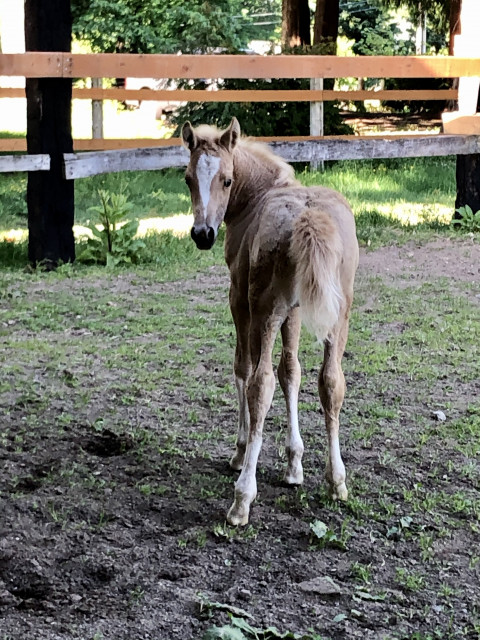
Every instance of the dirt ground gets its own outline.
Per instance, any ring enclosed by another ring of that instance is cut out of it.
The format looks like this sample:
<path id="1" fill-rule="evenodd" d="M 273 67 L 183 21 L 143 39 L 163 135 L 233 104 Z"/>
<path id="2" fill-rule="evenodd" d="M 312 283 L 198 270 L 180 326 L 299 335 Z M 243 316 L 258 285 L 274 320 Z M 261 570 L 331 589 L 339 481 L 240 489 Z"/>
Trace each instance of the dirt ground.
<path id="1" fill-rule="evenodd" d="M 231 380 L 231 363 L 208 359 L 198 346 L 189 360 L 180 344 L 170 344 L 169 357 L 179 381 L 162 387 L 153 363 L 141 364 L 152 386 L 137 383 L 138 370 L 126 357 L 123 369 L 103 358 L 101 366 L 79 314 L 64 312 L 64 326 L 29 316 L 1 322 L 0 342 L 25 340 L 23 350 L 38 332 L 68 355 L 68 342 L 88 345 L 71 352 L 72 362 L 52 370 L 49 352 L 37 346 L 14 371 L 10 347 L 2 348 L 2 360 L 9 376 L 0 381 L 1 440 L 0 461 L 0 640 L 191 640 L 200 640 L 211 626 L 228 624 L 228 613 L 247 617 L 253 627 L 303 634 L 309 639 L 392 638 L 480 638 L 480 456 L 459 452 L 450 432 L 446 438 L 406 376 L 393 376 L 395 388 L 381 389 L 381 375 L 370 382 L 350 364 L 346 379 L 350 390 L 342 422 L 342 443 L 351 489 L 351 506 L 330 503 L 323 487 L 324 441 L 315 423 L 315 380 L 313 376 L 300 396 L 306 445 L 304 488 L 282 487 L 276 427 L 283 424 L 283 406 L 278 399 L 266 424 L 267 435 L 258 474 L 259 496 L 247 528 L 235 532 L 223 519 L 232 497 L 235 475 L 227 466 L 236 420 L 232 383 L 229 400 L 201 393 L 192 400 L 188 380 Z M 459 242 L 443 238 L 420 247 L 414 243 L 362 253 L 358 278 L 360 319 L 372 316 L 382 294 L 434 281 L 462 291 L 474 306 L 480 303 L 480 244 L 469 238 Z M 228 284 L 225 269 L 216 267 L 192 280 L 175 283 L 142 283 L 134 272 L 103 281 L 68 278 L 11 285 L 11 294 L 1 299 L 4 311 L 14 307 L 16 296 L 39 302 L 50 295 L 57 302 L 65 290 L 86 296 L 93 290 L 112 308 L 127 300 L 125 315 L 134 321 L 136 304 L 150 299 L 151 313 L 156 314 L 155 295 L 187 295 L 189 300 L 224 303 Z M 430 383 L 449 418 L 474 401 L 480 387 L 474 378 L 450 386 L 440 378 Z M 402 412 L 401 434 L 390 416 L 377 409 L 378 433 L 355 437 L 355 429 L 374 415 L 360 412 L 362 394 L 376 395 L 379 405 Z M 143 353 L 151 348 L 155 335 L 142 329 L 130 338 Z M 311 531 L 313 522 L 327 522 L 330 534 L 322 541 Z M 438 495 L 463 497 L 463 506 L 445 508 Z M 132 388 L 131 395 L 114 394 L 120 379 Z M 431 439 L 432 448 L 419 448 L 420 431 Z M 390 326 L 392 335 L 402 331 L 402 316 Z M 350 346 L 347 361 L 357 356 Z M 468 468 L 462 476 L 453 469 Z"/>

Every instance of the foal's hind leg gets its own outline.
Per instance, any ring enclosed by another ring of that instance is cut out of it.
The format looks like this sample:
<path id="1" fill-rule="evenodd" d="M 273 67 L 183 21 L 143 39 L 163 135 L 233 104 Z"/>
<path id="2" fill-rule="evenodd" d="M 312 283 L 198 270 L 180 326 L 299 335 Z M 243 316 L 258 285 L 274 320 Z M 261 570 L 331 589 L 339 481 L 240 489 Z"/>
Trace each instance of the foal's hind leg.
<path id="1" fill-rule="evenodd" d="M 340 452 L 339 435 L 339 415 L 345 392 L 345 382 L 341 364 L 348 334 L 348 316 L 351 304 L 347 303 L 347 307 L 342 308 L 339 320 L 329 339 L 325 344 L 323 365 L 320 371 L 318 385 L 321 402 L 324 409 L 328 443 L 328 455 L 325 475 L 328 483 L 331 496 L 334 499 L 346 500 L 348 496 L 345 468 Z"/>
<path id="2" fill-rule="evenodd" d="M 304 449 L 303 442 L 300 435 L 298 420 L 298 397 L 301 375 L 301 370 L 297 355 L 301 326 L 301 318 L 299 308 L 294 308 L 289 314 L 281 328 L 282 342 L 282 352 L 278 370 L 279 382 L 286 400 L 287 414 L 287 429 L 286 444 L 287 466 L 284 479 L 287 484 L 302 484 L 303 478 L 302 458 Z"/>

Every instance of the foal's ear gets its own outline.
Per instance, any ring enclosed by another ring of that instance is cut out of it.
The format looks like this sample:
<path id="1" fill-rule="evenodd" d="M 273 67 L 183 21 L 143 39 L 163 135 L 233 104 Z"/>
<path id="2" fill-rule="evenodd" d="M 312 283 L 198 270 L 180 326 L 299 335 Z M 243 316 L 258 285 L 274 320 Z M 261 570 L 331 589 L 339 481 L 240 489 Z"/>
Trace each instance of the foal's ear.
<path id="1" fill-rule="evenodd" d="M 197 143 L 197 139 L 192 126 L 190 122 L 186 121 L 183 126 L 181 133 L 183 142 L 186 147 L 191 151 L 196 147 Z"/>
<path id="2" fill-rule="evenodd" d="M 225 147 L 228 151 L 232 151 L 236 144 L 241 132 L 239 123 L 237 119 L 233 117 L 229 126 L 222 135 L 220 139 L 220 144 Z"/>

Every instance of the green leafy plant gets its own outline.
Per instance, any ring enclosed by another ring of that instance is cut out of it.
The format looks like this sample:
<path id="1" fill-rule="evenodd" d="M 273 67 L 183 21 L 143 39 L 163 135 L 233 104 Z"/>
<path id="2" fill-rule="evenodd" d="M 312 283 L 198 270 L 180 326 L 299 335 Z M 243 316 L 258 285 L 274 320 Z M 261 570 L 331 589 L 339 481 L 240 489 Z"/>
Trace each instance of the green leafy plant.
<path id="1" fill-rule="evenodd" d="M 456 225 L 465 231 L 470 232 L 480 232 L 480 210 L 474 213 L 469 205 L 465 205 L 455 210 L 461 217 L 452 220 L 452 225 Z"/>
<path id="2" fill-rule="evenodd" d="M 322 521 L 316 520 L 312 523 L 310 523 L 311 535 L 311 542 L 313 546 L 321 548 L 330 547 L 346 550 L 347 546 L 347 542 L 351 535 L 347 531 L 348 519 L 342 523 L 340 535 L 338 535 Z"/>
<path id="3" fill-rule="evenodd" d="M 125 219 L 133 207 L 124 193 L 115 194 L 102 190 L 98 191 L 101 202 L 101 206 L 94 206 L 88 209 L 98 215 L 98 222 L 89 222 L 87 225 L 92 234 L 77 259 L 82 262 L 104 264 L 108 267 L 113 267 L 123 264 L 130 264 L 137 261 L 138 252 L 146 246 L 142 239 L 136 237 L 139 224 L 137 219 Z"/>
<path id="4" fill-rule="evenodd" d="M 272 626 L 264 629 L 254 627 L 248 622 L 242 618 L 238 618 L 230 614 L 231 623 L 220 627 L 212 627 L 206 631 L 203 640 L 322 640 L 322 637 L 317 634 L 302 634 L 289 631 L 283 632 Z"/>

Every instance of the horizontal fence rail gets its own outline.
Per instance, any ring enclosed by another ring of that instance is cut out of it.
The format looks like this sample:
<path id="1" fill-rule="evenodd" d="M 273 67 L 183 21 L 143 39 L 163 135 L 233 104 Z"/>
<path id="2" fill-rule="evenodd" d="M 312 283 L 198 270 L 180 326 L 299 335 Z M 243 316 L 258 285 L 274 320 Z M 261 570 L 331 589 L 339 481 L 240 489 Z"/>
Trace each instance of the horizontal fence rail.
<path id="1" fill-rule="evenodd" d="M 24 54 L 0 54 L 0 76 L 23 76 L 29 78 L 134 78 L 205 79 L 233 78 L 244 79 L 305 78 L 453 78 L 480 76 L 480 58 L 409 56 L 369 56 L 347 57 L 308 55 L 194 55 L 142 54 L 77 54 L 57 52 L 28 52 Z M 193 102 L 321 102 L 337 100 L 352 101 L 377 100 L 402 101 L 458 100 L 457 89 L 423 90 L 325 90 L 321 89 L 289 90 L 228 90 L 217 88 L 211 90 L 181 89 L 165 89 L 73 88 L 73 99 L 93 100 Z M 294 149 L 292 161 L 300 161 L 377 157 L 405 157 L 409 155 L 440 155 L 477 153 L 464 150 L 474 148 L 479 137 L 473 136 L 467 145 L 466 136 L 447 136 L 432 134 L 436 142 L 427 144 L 427 136 L 400 136 L 391 141 L 389 136 L 353 136 L 317 139 L 307 136 L 269 138 L 278 150 L 282 141 Z M 105 139 L 99 138 L 74 140 L 74 151 L 127 150 L 126 157 L 137 158 L 129 149 L 139 149 L 138 157 L 144 163 L 157 163 L 157 169 L 174 153 L 161 148 L 178 146 L 179 140 L 135 139 Z M 0 139 L 0 152 L 26 152 L 26 139 Z M 24 98 L 24 88 L 0 88 L 0 98 Z M 109 166 L 115 170 L 113 163 L 105 165 L 106 159 L 89 157 L 101 174 Z M 34 166 L 42 168 L 47 165 L 22 163 L 19 158 L 4 161 L 4 166 Z M 80 166 L 71 153 L 72 166 Z M 311 140 L 314 147 L 304 146 Z"/>
<path id="2" fill-rule="evenodd" d="M 31 78 L 140 77 L 188 79 L 215 78 L 255 78 L 259 79 L 278 78 L 341 78 L 345 77 L 394 78 L 446 78 L 480 76 L 479 59 L 472 58 L 416 56 L 362 56 L 348 57 L 313 55 L 180 55 L 158 54 L 78 54 L 55 52 L 29 52 L 22 54 L 0 54 L 0 76 L 22 76 Z"/>
<path id="3" fill-rule="evenodd" d="M 149 89 L 130 90 L 126 89 L 109 89 L 73 88 L 73 99 L 104 100 L 115 100 L 119 101 L 138 100 L 189 102 L 277 102 L 354 101 L 376 100 L 405 101 L 457 100 L 458 90 L 454 89 L 434 90 L 262 90 L 229 90 L 161 89 L 157 90 Z M 21 88 L 0 88 L 0 98 L 25 98 L 25 90 Z"/>
<path id="4" fill-rule="evenodd" d="M 293 141 L 275 140 L 264 138 L 276 153 L 289 162 L 306 162 L 331 160 L 364 159 L 397 158 L 478 154 L 480 150 L 480 136 L 443 135 L 439 136 L 417 136 L 363 137 L 336 136 L 318 139 L 306 138 Z M 105 173 L 144 170 L 157 170 L 169 167 L 182 167 L 188 165 L 189 153 L 181 144 L 180 140 L 174 140 L 177 144 L 160 148 L 128 149 L 77 154 L 64 154 L 65 178 L 70 179 L 77 179 Z"/>
<path id="5" fill-rule="evenodd" d="M 0 156 L 0 173 L 9 172 L 40 171 L 46 171 L 50 170 L 50 156 L 45 154 L 32 155 L 25 156 Z"/>

